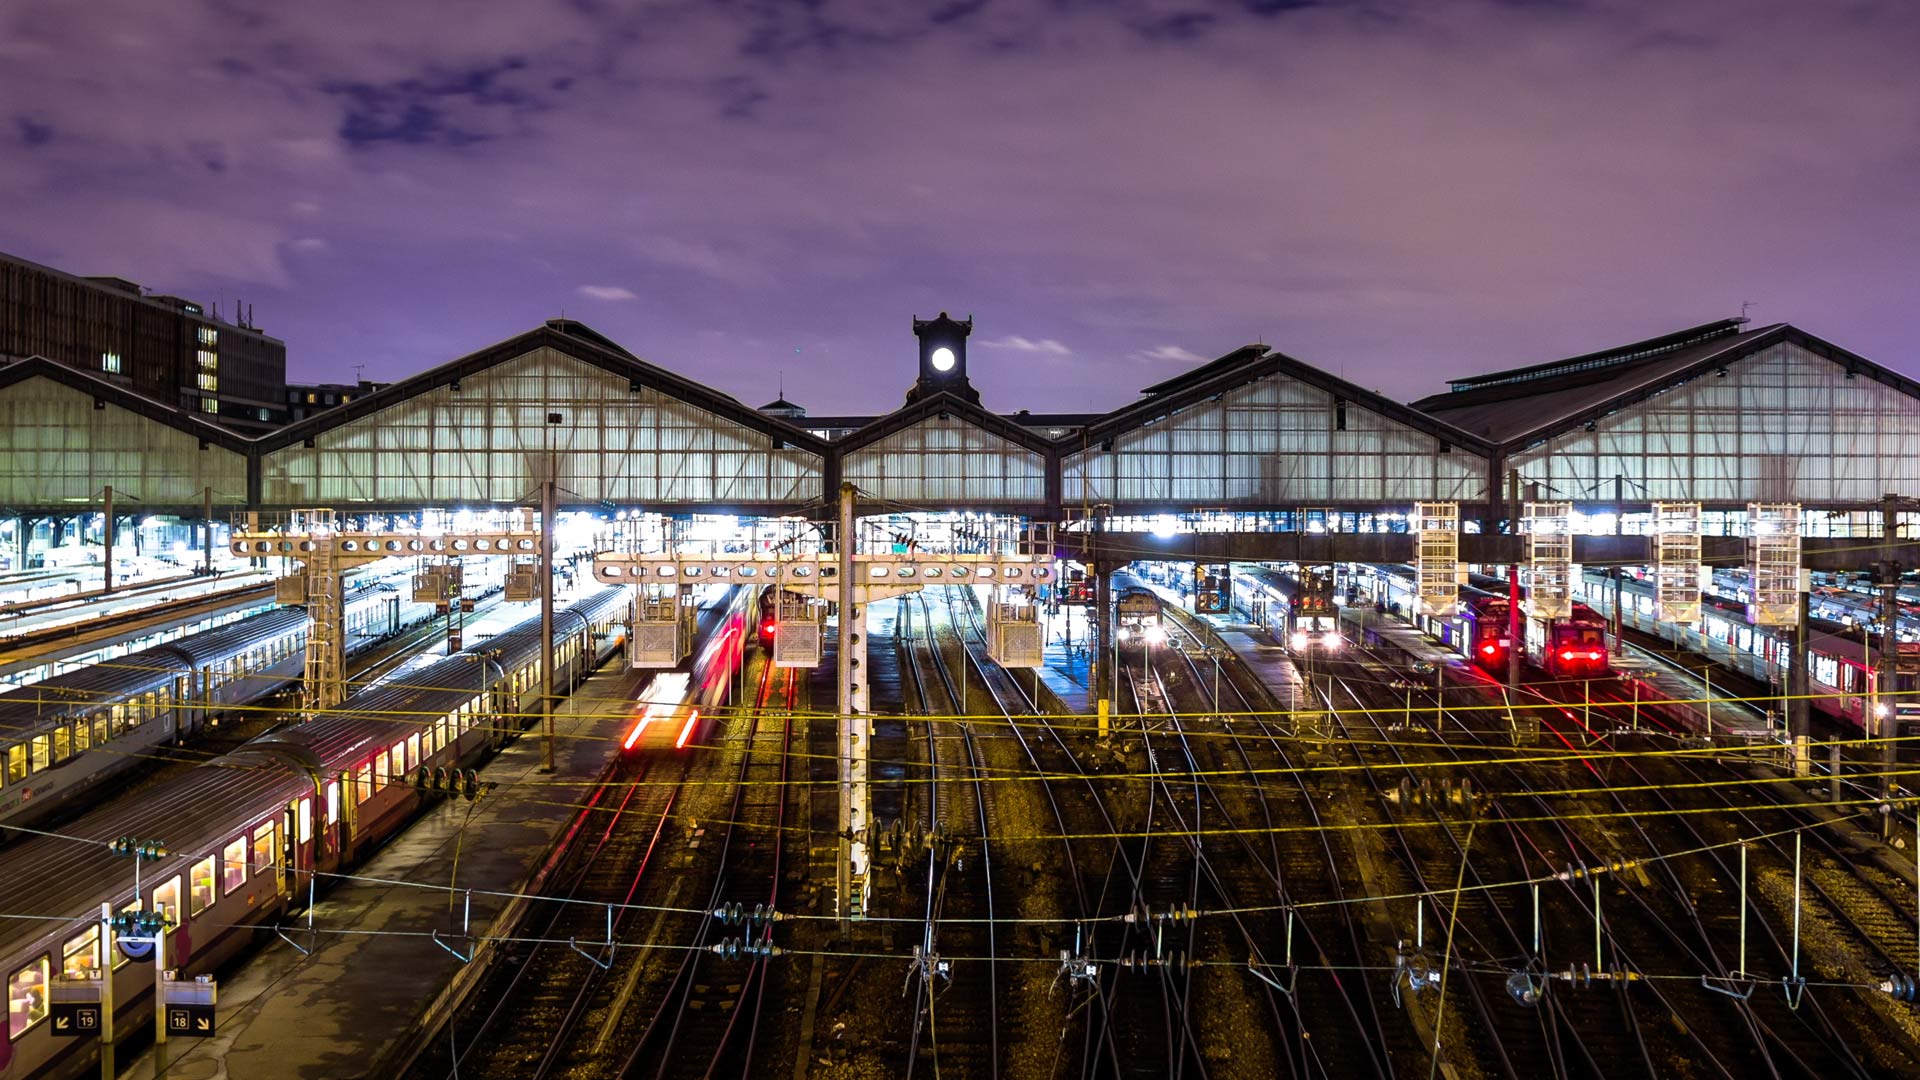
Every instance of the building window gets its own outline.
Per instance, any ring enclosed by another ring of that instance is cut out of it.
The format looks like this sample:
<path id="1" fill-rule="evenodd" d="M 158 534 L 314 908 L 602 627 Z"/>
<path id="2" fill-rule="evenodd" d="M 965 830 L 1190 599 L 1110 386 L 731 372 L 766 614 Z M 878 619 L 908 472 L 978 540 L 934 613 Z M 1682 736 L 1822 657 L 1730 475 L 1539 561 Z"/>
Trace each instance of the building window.
<path id="1" fill-rule="evenodd" d="M 214 414 L 218 414 L 219 410 L 219 404 L 217 399 L 209 397 L 203 397 L 200 401 L 201 410 L 205 413 Z"/>
<path id="2" fill-rule="evenodd" d="M 217 372 L 219 359 L 217 351 L 209 350 L 204 348 L 197 351 L 197 361 L 201 372 Z"/>
<path id="3" fill-rule="evenodd" d="M 313 393 L 308 393 L 306 396 L 306 403 L 310 405 L 317 403 L 317 394 Z"/>
<path id="4" fill-rule="evenodd" d="M 202 371 L 198 376 L 198 384 L 200 389 L 204 391 L 218 391 L 218 378 L 217 374 Z"/>
<path id="5" fill-rule="evenodd" d="M 118 353 L 109 351 L 101 353 L 101 369 L 104 373 L 113 374 L 118 374 L 122 372 L 121 358 Z"/>
<path id="6" fill-rule="evenodd" d="M 257 410 L 257 418 L 262 421 L 269 421 L 271 418 L 269 409 L 262 408 Z"/>
<path id="7" fill-rule="evenodd" d="M 217 347 L 218 341 L 218 331 L 214 327 L 200 326 L 197 331 L 199 343 L 203 346 L 210 347 Z"/>

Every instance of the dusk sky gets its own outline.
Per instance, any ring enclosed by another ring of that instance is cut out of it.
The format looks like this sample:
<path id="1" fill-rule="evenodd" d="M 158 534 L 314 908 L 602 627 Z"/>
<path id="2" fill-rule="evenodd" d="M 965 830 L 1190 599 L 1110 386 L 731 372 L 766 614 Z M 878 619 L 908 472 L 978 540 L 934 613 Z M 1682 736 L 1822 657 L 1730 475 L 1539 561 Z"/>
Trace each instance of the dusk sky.
<path id="1" fill-rule="evenodd" d="M 11 0 L 0 17 L 0 250 L 78 273 L 118 275 L 205 302 L 250 303 L 260 326 L 286 341 L 293 379 L 399 378 L 490 344 L 565 312 L 657 363 L 759 404 L 785 390 L 816 413 L 891 410 L 913 377 L 912 315 L 974 315 L 973 378 L 990 408 L 1076 411 L 1116 407 L 1149 383 L 1253 340 L 1403 400 L 1442 389 L 1445 377 L 1556 358 L 1731 315 L 1789 322 L 1913 375 L 1920 332 L 1920 3 L 1805 0 L 1357 0 L 652 2 L 291 3 Z"/>

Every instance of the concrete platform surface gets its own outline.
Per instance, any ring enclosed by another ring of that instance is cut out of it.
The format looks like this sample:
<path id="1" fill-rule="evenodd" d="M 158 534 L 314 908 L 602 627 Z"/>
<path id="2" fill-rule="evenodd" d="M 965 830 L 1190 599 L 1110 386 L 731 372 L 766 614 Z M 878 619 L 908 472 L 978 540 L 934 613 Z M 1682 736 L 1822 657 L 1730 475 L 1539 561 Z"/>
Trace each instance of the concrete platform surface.
<path id="1" fill-rule="evenodd" d="M 374 1075 L 374 1070 L 463 965 L 428 936 L 432 930 L 470 956 L 461 934 L 464 897 L 389 881 L 511 892 L 524 890 L 617 748 L 631 702 L 650 672 L 629 673 L 618 656 L 575 693 L 556 716 L 556 771 L 542 776 L 542 739 L 532 731 L 491 760 L 481 775 L 498 786 L 478 801 L 446 800 L 416 821 L 315 905 L 312 955 L 304 955 L 266 928 L 261 946 L 242 960 L 239 970 L 221 974 L 216 1038 L 169 1042 L 169 1080 L 341 1080 Z M 511 900 L 474 894 L 470 926 L 482 935 Z M 151 1050 L 124 1076 L 152 1076 Z M 308 945 L 305 930 L 288 930 L 295 941 Z"/>

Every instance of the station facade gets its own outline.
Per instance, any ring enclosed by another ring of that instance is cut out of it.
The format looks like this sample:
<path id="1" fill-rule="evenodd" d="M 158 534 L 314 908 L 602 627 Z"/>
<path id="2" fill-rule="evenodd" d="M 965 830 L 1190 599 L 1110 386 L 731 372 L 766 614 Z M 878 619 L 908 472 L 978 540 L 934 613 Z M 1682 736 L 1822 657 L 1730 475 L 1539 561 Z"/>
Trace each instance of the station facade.
<path id="1" fill-rule="evenodd" d="M 920 372 L 906 406 L 885 416 L 811 420 L 790 409 L 760 410 L 634 355 L 577 321 L 557 320 L 258 438 L 245 438 L 119 384 L 38 358 L 0 366 L 0 510 L 17 517 L 83 513 L 108 485 L 131 496 L 148 515 L 328 506 L 342 513 L 527 505 L 543 480 L 555 481 L 563 508 L 640 508 L 661 514 L 818 515 L 829 513 L 843 481 L 879 503 L 930 510 L 973 510 L 1068 522 L 1103 510 L 1116 523 L 1208 516 L 1228 531 L 1394 531 L 1418 501 L 1457 502 L 1468 531 L 1506 532 L 1514 496 L 1570 501 L 1579 519 L 1630 516 L 1664 500 L 1690 501 L 1737 519 L 1749 502 L 1798 502 L 1815 534 L 1872 534 L 1881 496 L 1920 489 L 1920 383 L 1788 324 L 1754 328 L 1731 319 L 1598 353 L 1454 381 L 1451 391 L 1405 405 L 1269 348 L 1250 345 L 1144 391 L 1138 401 L 1100 416 L 1001 415 L 980 407 L 967 376 L 963 321 L 922 320 Z M 942 369 L 928 358 L 943 348 L 953 359 Z M 953 340 L 932 344 L 929 326 Z"/>

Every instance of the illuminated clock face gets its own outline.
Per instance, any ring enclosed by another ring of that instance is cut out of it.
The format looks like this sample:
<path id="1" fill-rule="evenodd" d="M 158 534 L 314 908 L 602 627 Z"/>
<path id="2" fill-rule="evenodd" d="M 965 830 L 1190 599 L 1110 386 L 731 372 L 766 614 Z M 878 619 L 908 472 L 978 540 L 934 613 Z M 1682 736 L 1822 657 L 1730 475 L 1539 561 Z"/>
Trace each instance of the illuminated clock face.
<path id="1" fill-rule="evenodd" d="M 956 361 L 955 353 L 949 348 L 943 346 L 935 349 L 930 355 L 930 362 L 934 369 L 940 372 L 948 372 L 954 368 Z"/>

